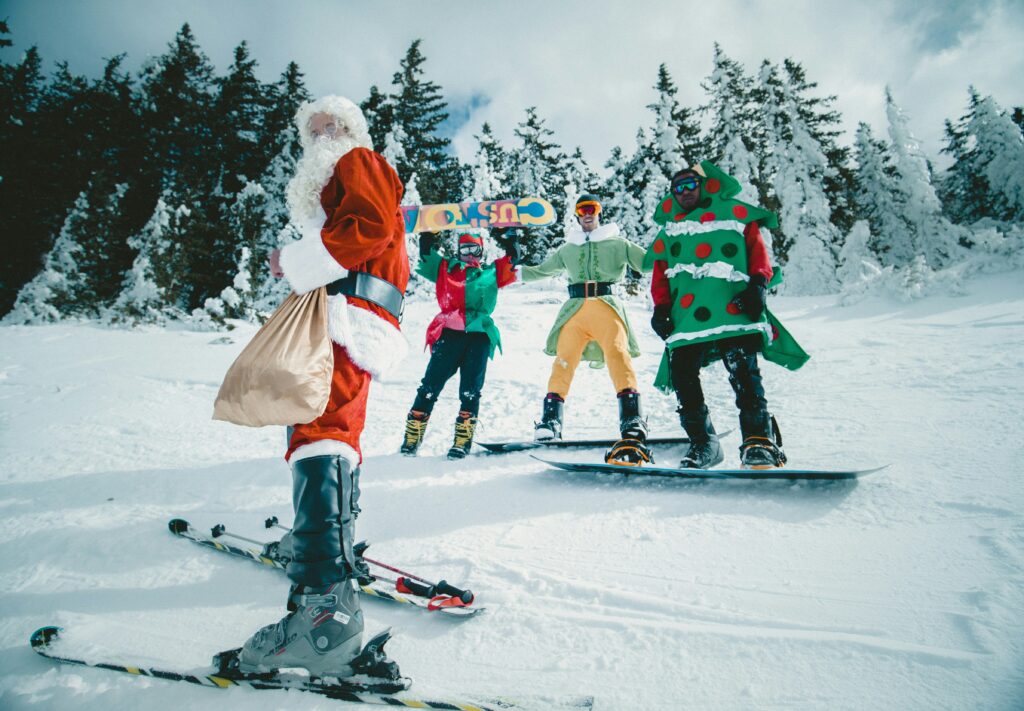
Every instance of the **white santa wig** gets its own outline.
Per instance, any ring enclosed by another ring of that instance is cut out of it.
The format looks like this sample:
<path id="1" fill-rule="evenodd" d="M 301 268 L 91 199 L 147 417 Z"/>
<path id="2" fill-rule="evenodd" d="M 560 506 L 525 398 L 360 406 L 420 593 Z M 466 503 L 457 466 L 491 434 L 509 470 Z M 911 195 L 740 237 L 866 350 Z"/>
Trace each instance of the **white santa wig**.
<path id="1" fill-rule="evenodd" d="M 305 150 L 314 145 L 315 141 L 310 129 L 310 121 L 313 116 L 319 113 L 325 113 L 334 117 L 339 127 L 344 127 L 359 146 L 372 150 L 373 147 L 366 120 L 360 108 L 350 100 L 342 96 L 330 95 L 316 100 L 303 103 L 296 112 L 294 120 L 299 132 L 302 146 Z"/>

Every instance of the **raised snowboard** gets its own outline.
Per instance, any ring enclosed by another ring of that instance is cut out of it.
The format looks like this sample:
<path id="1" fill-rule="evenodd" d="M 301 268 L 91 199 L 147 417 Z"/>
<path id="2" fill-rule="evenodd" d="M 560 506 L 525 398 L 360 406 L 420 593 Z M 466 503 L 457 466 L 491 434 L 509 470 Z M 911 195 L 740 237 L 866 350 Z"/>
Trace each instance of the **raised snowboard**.
<path id="1" fill-rule="evenodd" d="M 867 469 L 825 470 L 787 468 L 769 469 L 689 469 L 649 466 L 636 467 L 601 463 L 589 463 L 553 461 L 532 455 L 535 459 L 555 468 L 573 472 L 586 472 L 617 473 L 634 476 L 653 476 L 696 479 L 770 479 L 793 480 L 839 480 L 854 479 L 886 468 L 888 465 Z"/>
<path id="2" fill-rule="evenodd" d="M 616 443 L 618 439 L 579 439 L 572 440 L 523 441 L 511 442 L 478 442 L 474 443 L 484 448 L 490 453 L 509 453 L 544 448 L 591 448 L 610 447 Z M 669 446 L 689 443 L 689 439 L 685 437 L 676 437 L 674 438 L 651 438 L 646 440 L 646 444 L 650 446 L 657 445 L 665 445 Z"/>
<path id="3" fill-rule="evenodd" d="M 524 197 L 518 199 L 411 206 L 401 206 L 406 233 L 439 231 L 457 229 L 485 229 L 499 227 L 526 227 L 552 225 L 556 219 L 554 208 L 547 200 L 539 197 Z"/>

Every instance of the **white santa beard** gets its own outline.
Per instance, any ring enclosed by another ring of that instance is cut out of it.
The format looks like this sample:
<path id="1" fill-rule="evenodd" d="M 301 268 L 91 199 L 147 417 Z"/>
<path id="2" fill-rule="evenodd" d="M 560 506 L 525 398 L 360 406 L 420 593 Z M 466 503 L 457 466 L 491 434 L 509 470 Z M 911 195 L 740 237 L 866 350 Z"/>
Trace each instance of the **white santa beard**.
<path id="1" fill-rule="evenodd" d="M 355 139 L 348 136 L 341 136 L 333 139 L 319 139 L 303 153 L 296 165 L 296 172 L 286 189 L 287 202 L 292 222 L 300 225 L 312 218 L 324 219 L 320 199 L 321 192 L 328 182 L 339 159 L 351 150 L 359 145 Z"/>

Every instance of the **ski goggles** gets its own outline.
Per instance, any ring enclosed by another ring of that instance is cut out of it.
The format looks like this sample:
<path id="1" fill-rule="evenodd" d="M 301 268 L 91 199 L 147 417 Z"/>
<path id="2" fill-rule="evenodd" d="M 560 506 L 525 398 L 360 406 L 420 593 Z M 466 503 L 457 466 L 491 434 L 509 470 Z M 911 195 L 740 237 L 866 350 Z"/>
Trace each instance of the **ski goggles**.
<path id="1" fill-rule="evenodd" d="M 577 215 L 581 216 L 588 215 L 594 215 L 600 212 L 601 208 L 600 204 L 594 201 L 586 201 L 576 205 L 575 211 Z"/>
<path id="2" fill-rule="evenodd" d="M 483 249 L 481 245 L 473 243 L 464 243 L 459 245 L 458 250 L 459 255 L 465 257 L 470 257 L 481 258 L 483 254 Z"/>
<path id="3" fill-rule="evenodd" d="M 673 193 L 677 195 L 681 194 L 686 191 L 696 190 L 700 185 L 700 180 L 694 176 L 689 176 L 680 179 L 673 183 L 671 187 Z"/>

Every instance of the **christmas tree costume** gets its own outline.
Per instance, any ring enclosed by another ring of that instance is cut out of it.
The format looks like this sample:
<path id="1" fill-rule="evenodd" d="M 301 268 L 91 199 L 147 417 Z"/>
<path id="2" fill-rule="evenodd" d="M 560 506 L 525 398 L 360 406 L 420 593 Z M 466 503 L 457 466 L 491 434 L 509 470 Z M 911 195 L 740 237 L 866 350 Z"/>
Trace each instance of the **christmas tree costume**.
<path id="1" fill-rule="evenodd" d="M 292 426 L 286 459 L 292 468 L 294 518 L 292 562 L 286 571 L 293 583 L 287 602 L 288 614 L 275 624 L 263 628 L 245 642 L 239 657 L 242 672 L 264 672 L 286 667 L 301 667 L 318 676 L 351 676 L 358 671 L 363 618 L 355 591 L 354 524 L 358 513 L 360 446 L 370 382 L 404 357 L 407 347 L 397 321 L 410 271 L 399 207 L 403 189 L 397 174 L 382 156 L 372 151 L 366 121 L 358 107 L 343 97 L 331 96 L 299 106 L 295 119 L 304 150 L 288 189 L 291 218 L 302 237 L 281 249 L 278 265 L 294 291 L 301 295 L 326 285 L 328 295 L 328 326 L 334 357 L 330 394 L 325 411 L 313 421 Z"/>
<path id="2" fill-rule="evenodd" d="M 809 358 L 763 303 L 766 289 L 781 283 L 781 271 L 772 269 L 758 226 L 777 227 L 777 218 L 766 210 L 734 199 L 740 191 L 740 182 L 705 160 L 698 169 L 679 172 L 673 180 L 673 190 L 658 207 L 653 220 L 663 228 L 646 253 L 644 264 L 654 269 L 652 295 L 655 304 L 654 329 L 665 339 L 666 349 L 654 385 L 677 394 L 681 423 L 691 438 L 691 450 L 681 465 L 706 467 L 719 462 L 722 457 L 704 400 L 699 378 L 700 368 L 719 358 L 725 363 L 736 398 L 744 440 L 740 455 L 747 466 L 768 466 L 767 455 L 780 465 L 784 460 L 773 420 L 768 411 L 756 354 L 795 371 Z M 688 210 L 679 205 L 683 195 L 692 202 Z"/>
<path id="3" fill-rule="evenodd" d="M 496 306 L 499 289 L 516 281 L 514 255 L 507 255 L 490 264 L 479 263 L 483 253 L 483 236 L 465 232 L 458 237 L 459 257 L 454 259 L 443 258 L 431 248 L 426 236 L 421 237 L 421 257 L 417 272 L 436 284 L 436 298 L 441 311 L 427 327 L 426 344 L 431 351 L 431 357 L 406 422 L 405 438 L 401 450 L 403 454 L 414 455 L 421 443 L 436 399 L 456 370 L 460 373 L 460 411 L 455 424 L 455 436 L 448 458 L 462 458 L 468 453 L 474 435 L 488 360 L 501 348 L 500 333 L 491 316 Z"/>
<path id="4" fill-rule="evenodd" d="M 577 217 L 581 226 L 568 231 L 565 242 L 540 265 L 522 267 L 522 280 L 531 281 L 566 273 L 569 279 L 568 299 L 563 305 L 547 338 L 545 353 L 555 356 L 542 412 L 542 418 L 535 433 L 537 439 L 560 438 L 564 400 L 568 395 L 576 368 L 582 359 L 596 368 L 607 364 L 620 403 L 620 430 L 642 438 L 646 437 L 646 424 L 641 417 L 636 375 L 632 365 L 632 358 L 641 354 L 623 304 L 612 294 L 611 285 L 624 279 L 627 266 L 639 271 L 651 271 L 644 264 L 644 249 L 621 236 L 618 226 L 613 223 L 598 226 L 595 219 L 600 210 L 599 200 L 591 195 L 583 195 L 577 203 Z"/>

